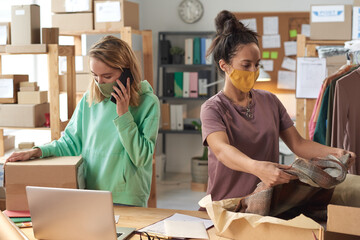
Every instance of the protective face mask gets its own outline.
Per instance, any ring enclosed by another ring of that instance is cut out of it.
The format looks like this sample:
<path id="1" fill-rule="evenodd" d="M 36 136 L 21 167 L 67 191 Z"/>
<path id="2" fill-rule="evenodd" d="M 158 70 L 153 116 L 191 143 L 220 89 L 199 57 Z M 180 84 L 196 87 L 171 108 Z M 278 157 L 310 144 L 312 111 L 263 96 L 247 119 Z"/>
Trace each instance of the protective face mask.
<path id="1" fill-rule="evenodd" d="M 109 83 L 104 83 L 100 84 L 95 80 L 94 80 L 99 90 L 106 98 L 110 98 L 111 97 L 111 93 L 114 91 L 113 86 L 117 85 L 116 84 L 116 81 Z"/>
<path id="2" fill-rule="evenodd" d="M 253 87 L 259 75 L 259 70 L 258 70 L 254 72 L 249 71 L 245 71 L 233 69 L 229 76 L 232 83 L 236 88 L 245 93 L 248 93 Z"/>

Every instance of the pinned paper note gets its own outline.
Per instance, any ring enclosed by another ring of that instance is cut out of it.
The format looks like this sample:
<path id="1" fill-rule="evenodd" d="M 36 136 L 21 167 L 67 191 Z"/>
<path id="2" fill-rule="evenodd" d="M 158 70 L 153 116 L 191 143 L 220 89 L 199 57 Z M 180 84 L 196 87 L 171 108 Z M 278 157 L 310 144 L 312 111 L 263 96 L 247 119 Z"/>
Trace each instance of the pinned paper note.
<path id="1" fill-rule="evenodd" d="M 262 56 L 263 59 L 266 59 L 270 58 L 270 52 L 268 51 L 263 51 Z"/>
<path id="2" fill-rule="evenodd" d="M 13 79 L 0 79 L 0 98 L 13 98 L 14 92 Z"/>
<path id="3" fill-rule="evenodd" d="M 291 90 L 295 89 L 295 72 L 287 71 L 278 71 L 278 75 L 277 88 L 280 89 L 291 89 Z"/>
<path id="4" fill-rule="evenodd" d="M 279 21 L 278 23 L 279 18 L 276 16 L 274 17 L 263 17 L 263 35 L 274 35 L 279 33 L 278 29 L 279 25 Z"/>
<path id="5" fill-rule="evenodd" d="M 265 71 L 269 71 L 269 72 L 273 71 L 274 67 L 274 60 L 261 60 L 260 64 L 261 64 L 264 70 Z"/>
<path id="6" fill-rule="evenodd" d="M 297 42 L 295 41 L 288 41 L 284 42 L 284 48 L 285 56 L 296 56 L 297 54 Z"/>
<path id="7" fill-rule="evenodd" d="M 278 57 L 278 52 L 276 51 L 272 51 L 270 55 L 270 58 L 273 59 L 277 59 Z"/>
<path id="8" fill-rule="evenodd" d="M 262 47 L 265 48 L 280 48 L 281 44 L 280 37 L 280 35 L 266 35 L 262 36 Z"/>
<path id="9" fill-rule="evenodd" d="M 296 60 L 288 57 L 284 57 L 281 67 L 289 70 L 294 71 L 296 70 Z"/>
<path id="10" fill-rule="evenodd" d="M 293 29 L 289 31 L 289 33 L 291 38 L 296 37 L 297 37 L 297 30 L 295 29 Z"/>
<path id="11" fill-rule="evenodd" d="M 249 19 L 242 19 L 239 21 L 245 25 L 243 26 L 245 26 L 251 30 L 255 32 L 257 32 L 257 25 L 256 18 L 251 18 Z"/>
<path id="12" fill-rule="evenodd" d="M 301 34 L 307 36 L 305 37 L 310 37 L 310 24 L 302 24 L 301 27 Z"/>

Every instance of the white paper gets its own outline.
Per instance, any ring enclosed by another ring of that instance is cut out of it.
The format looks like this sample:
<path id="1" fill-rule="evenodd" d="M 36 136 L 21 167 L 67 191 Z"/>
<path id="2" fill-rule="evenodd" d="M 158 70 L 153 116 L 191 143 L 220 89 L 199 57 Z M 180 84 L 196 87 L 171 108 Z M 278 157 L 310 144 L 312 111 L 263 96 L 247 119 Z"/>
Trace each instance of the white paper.
<path id="1" fill-rule="evenodd" d="M 285 56 L 290 56 L 297 55 L 297 42 L 295 41 L 285 41 L 284 44 L 284 48 Z"/>
<path id="2" fill-rule="evenodd" d="M 314 22 L 344 22 L 345 17 L 344 6 L 345 5 L 323 5 L 321 6 L 312 6 L 311 9 L 311 21 Z"/>
<path id="3" fill-rule="evenodd" d="M 164 221 L 165 229 L 165 235 L 177 238 L 191 238 L 208 239 L 208 235 L 204 226 L 203 222 L 195 221 L 178 221 L 166 220 Z"/>
<path id="4" fill-rule="evenodd" d="M 302 24 L 301 27 L 301 34 L 307 36 L 305 37 L 310 37 L 310 24 Z"/>
<path id="5" fill-rule="evenodd" d="M 262 47 L 265 48 L 280 48 L 281 44 L 280 39 L 280 35 L 266 35 L 262 36 Z"/>
<path id="6" fill-rule="evenodd" d="M 360 7 L 353 7 L 353 14 L 352 31 L 352 39 L 359 39 L 360 37 Z"/>
<path id="7" fill-rule="evenodd" d="M 65 11 L 68 12 L 77 12 L 86 11 L 90 11 L 89 2 L 89 0 L 66 0 L 65 3 Z"/>
<path id="8" fill-rule="evenodd" d="M 263 66 L 264 71 L 273 71 L 274 67 L 273 68 L 274 64 L 274 60 L 261 60 L 260 64 Z"/>
<path id="9" fill-rule="evenodd" d="M 119 22 L 121 19 L 120 2 L 112 2 L 108 1 L 110 2 L 96 2 L 95 9 L 96 7 L 96 22 Z"/>
<path id="10" fill-rule="evenodd" d="M 0 26 L 0 45 L 6 45 L 7 43 L 7 26 Z"/>
<path id="11" fill-rule="evenodd" d="M 244 24 L 244 26 L 245 26 L 255 32 L 257 32 L 257 25 L 256 18 L 252 18 L 248 19 L 244 19 L 238 20 Z"/>
<path id="12" fill-rule="evenodd" d="M 294 71 L 296 70 L 296 60 L 291 58 L 285 57 L 284 57 L 281 67 L 289 70 Z"/>
<path id="13" fill-rule="evenodd" d="M 297 58 L 297 65 L 296 88 L 296 98 L 317 98 L 319 92 L 321 87 L 322 83 L 326 76 L 326 58 L 312 58 L 309 57 L 305 58 Z"/>
<path id="14" fill-rule="evenodd" d="M 279 25 L 278 20 L 280 19 L 276 16 L 274 17 L 264 17 L 263 20 L 263 35 L 274 35 L 279 33 L 278 31 Z"/>
<path id="15" fill-rule="evenodd" d="M 278 71 L 278 75 L 277 88 L 280 89 L 295 89 L 295 72 L 287 71 L 280 71 L 282 70 Z"/>
<path id="16" fill-rule="evenodd" d="M 179 221 L 198 221 L 203 222 L 204 225 L 207 230 L 209 228 L 214 225 L 213 224 L 211 220 L 204 219 L 200 218 L 194 217 L 187 215 L 175 213 L 175 214 L 167 218 L 166 219 L 166 220 Z M 163 236 L 166 234 L 165 229 L 164 220 L 160 221 L 148 226 L 138 230 L 140 232 L 149 232 L 154 234 L 163 235 Z"/>
<path id="17" fill-rule="evenodd" d="M 0 98 L 13 98 L 14 92 L 13 79 L 0 79 Z"/>

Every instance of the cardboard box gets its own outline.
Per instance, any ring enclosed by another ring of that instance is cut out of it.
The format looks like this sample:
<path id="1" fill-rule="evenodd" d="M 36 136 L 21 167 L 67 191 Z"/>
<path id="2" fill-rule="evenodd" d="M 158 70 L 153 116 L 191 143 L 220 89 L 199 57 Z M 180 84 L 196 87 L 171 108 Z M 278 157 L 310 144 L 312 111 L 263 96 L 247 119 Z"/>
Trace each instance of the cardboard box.
<path id="1" fill-rule="evenodd" d="M 48 91 L 25 91 L 21 92 L 21 91 L 17 93 L 18 95 L 18 104 L 40 104 L 48 102 Z"/>
<path id="2" fill-rule="evenodd" d="M 351 26 L 352 26 L 352 5 L 312 5 L 310 12 L 310 38 L 316 40 L 350 40 L 352 32 Z"/>
<path id="3" fill-rule="evenodd" d="M 51 10 L 53 13 L 57 13 L 76 12 L 92 12 L 93 10 L 93 4 L 92 0 L 79 0 L 75 1 L 63 0 L 52 0 L 51 3 Z"/>
<path id="4" fill-rule="evenodd" d="M 4 141 L 4 149 L 5 153 L 7 151 L 15 148 L 15 136 L 11 135 L 6 135 L 6 137 L 5 135 L 3 139 Z"/>
<path id="5" fill-rule="evenodd" d="M 94 25 L 96 30 L 119 30 L 123 27 L 127 26 L 131 27 L 135 29 L 139 29 L 139 3 L 130 2 L 125 0 L 111 0 L 109 1 L 94 1 Z"/>
<path id="6" fill-rule="evenodd" d="M 42 127 L 46 121 L 45 113 L 49 113 L 49 103 L 44 103 L 42 104 L 0 104 L 0 126 L 7 127 Z"/>
<path id="7" fill-rule="evenodd" d="M 339 55 L 341 56 L 336 56 L 326 57 L 326 64 L 327 72 L 327 76 L 329 76 L 336 72 L 344 65 L 345 65 L 347 60 L 345 55 Z"/>
<path id="8" fill-rule="evenodd" d="M 52 26 L 54 27 L 58 27 L 60 32 L 60 33 L 70 31 L 89 31 L 93 30 L 93 13 L 67 13 L 63 14 L 56 14 L 52 15 Z"/>
<path id="9" fill-rule="evenodd" d="M 38 87 L 37 82 L 20 82 L 20 87 L 37 87 L 37 85 Z"/>
<path id="10" fill-rule="evenodd" d="M 0 45 L 0 53 L 5 53 L 6 51 L 6 45 Z"/>
<path id="11" fill-rule="evenodd" d="M 87 73 L 77 73 L 76 76 L 76 92 L 86 92 L 88 90 L 89 84 L 92 79 L 92 78 L 91 74 Z"/>
<path id="12" fill-rule="evenodd" d="M 85 188 L 83 160 L 82 160 L 81 156 L 70 157 L 52 157 L 44 159 L 39 159 L 26 161 L 6 163 L 4 172 L 5 174 L 6 202 L 6 206 L 7 210 L 18 211 L 24 211 L 28 210 L 28 207 L 25 188 L 29 186 L 58 187 L 63 188 Z"/>
<path id="13" fill-rule="evenodd" d="M 28 81 L 28 75 L 0 75 L 0 103 L 17 103 L 17 92 L 19 88 L 19 83 L 22 82 Z"/>
<path id="14" fill-rule="evenodd" d="M 34 142 L 22 142 L 18 144 L 18 148 L 21 149 L 30 149 L 35 146 Z"/>
<path id="15" fill-rule="evenodd" d="M 47 53 L 47 45 L 45 44 L 32 44 L 28 45 L 6 45 L 5 49 L 6 53 L 13 53 L 11 54 L 18 53 Z"/>
<path id="16" fill-rule="evenodd" d="M 20 92 L 31 91 L 39 91 L 39 87 L 38 86 L 26 87 L 21 87 L 20 85 Z"/>
<path id="17" fill-rule="evenodd" d="M 358 225 L 359 225 L 360 217 L 360 208 L 350 207 L 345 206 L 333 205 L 329 204 L 328 208 L 327 231 L 340 233 L 353 235 L 356 236 L 360 236 L 360 229 Z"/>
<path id="18" fill-rule="evenodd" d="M 35 4 L 25 5 L 12 6 L 11 13 L 11 41 L 12 45 L 40 44 L 40 6 Z"/>
<path id="19" fill-rule="evenodd" d="M 59 28 L 42 28 L 42 44 L 58 44 L 59 40 Z"/>
<path id="20" fill-rule="evenodd" d="M 11 43 L 10 25 L 10 22 L 0 22 L 0 45 L 6 45 Z"/>

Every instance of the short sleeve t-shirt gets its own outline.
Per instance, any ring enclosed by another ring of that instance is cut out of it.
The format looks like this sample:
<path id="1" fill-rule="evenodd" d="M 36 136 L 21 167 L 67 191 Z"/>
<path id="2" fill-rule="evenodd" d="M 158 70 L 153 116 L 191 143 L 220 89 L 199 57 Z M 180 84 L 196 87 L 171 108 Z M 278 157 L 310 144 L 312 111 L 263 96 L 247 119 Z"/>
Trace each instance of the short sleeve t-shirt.
<path id="1" fill-rule="evenodd" d="M 230 144 L 249 157 L 256 160 L 265 161 L 278 162 L 279 158 L 279 133 L 294 125 L 292 121 L 283 105 L 275 95 L 267 91 L 252 89 L 251 92 L 252 100 L 249 106 L 250 110 L 253 115 L 252 119 L 246 116 L 246 108 L 233 103 L 221 91 L 206 101 L 201 107 L 202 136 L 204 145 L 208 146 L 206 139 L 211 133 L 221 131 L 227 134 Z M 216 201 L 223 199 L 241 197 L 250 194 L 261 180 L 254 175 L 247 173 L 230 169 L 220 162 L 209 147 L 208 168 L 209 176 L 207 193 L 212 195 L 212 200 Z"/>

